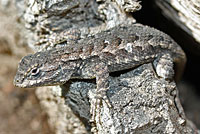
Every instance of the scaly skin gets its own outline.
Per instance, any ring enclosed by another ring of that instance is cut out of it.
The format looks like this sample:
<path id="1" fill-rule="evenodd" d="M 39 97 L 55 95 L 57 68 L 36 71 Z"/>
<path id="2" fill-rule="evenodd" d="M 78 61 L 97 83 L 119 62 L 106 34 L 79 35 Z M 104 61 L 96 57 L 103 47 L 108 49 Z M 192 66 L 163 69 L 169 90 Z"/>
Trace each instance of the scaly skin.
<path id="1" fill-rule="evenodd" d="M 35 53 L 24 57 L 19 64 L 18 70 L 14 82 L 15 85 L 23 88 L 30 87 L 34 87 L 54 85 L 60 85 L 73 78 L 87 79 L 96 78 L 97 87 L 96 100 L 92 101 L 91 113 L 93 122 L 97 113 L 96 109 L 100 104 L 102 98 L 107 102 L 108 106 L 111 106 L 106 95 L 106 91 L 109 87 L 108 79 L 109 77 L 109 73 L 133 68 L 146 63 L 151 63 L 154 65 L 157 76 L 167 79 L 173 79 L 174 73 L 173 64 L 177 65 L 176 66 L 175 80 L 179 78 L 183 70 L 186 61 L 186 57 L 182 49 L 167 35 L 153 28 L 137 24 L 125 26 L 118 26 L 109 30 L 100 33 L 78 41 L 76 44 L 70 43 L 67 47 L 59 48 L 54 48 L 50 50 Z"/>

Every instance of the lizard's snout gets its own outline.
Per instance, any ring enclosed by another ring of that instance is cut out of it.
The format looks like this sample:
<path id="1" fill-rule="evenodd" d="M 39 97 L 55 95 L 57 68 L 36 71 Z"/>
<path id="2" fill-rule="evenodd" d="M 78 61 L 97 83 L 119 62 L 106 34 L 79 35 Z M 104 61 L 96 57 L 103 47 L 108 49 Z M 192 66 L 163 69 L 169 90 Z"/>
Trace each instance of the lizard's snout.
<path id="1" fill-rule="evenodd" d="M 22 81 L 24 80 L 20 79 L 20 78 L 17 74 L 14 79 L 13 84 L 17 87 L 22 87 Z"/>

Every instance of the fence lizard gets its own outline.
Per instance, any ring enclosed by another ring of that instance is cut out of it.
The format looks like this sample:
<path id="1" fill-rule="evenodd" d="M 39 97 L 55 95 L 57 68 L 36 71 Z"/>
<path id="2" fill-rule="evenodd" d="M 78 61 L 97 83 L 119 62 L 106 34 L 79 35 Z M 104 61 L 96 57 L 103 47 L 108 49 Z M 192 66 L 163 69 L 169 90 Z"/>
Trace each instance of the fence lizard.
<path id="1" fill-rule="evenodd" d="M 60 85 L 73 78 L 86 79 L 96 78 L 97 89 L 96 92 L 96 98 L 91 108 L 92 120 L 95 119 L 96 110 L 102 100 L 106 101 L 110 107 L 110 103 L 107 98 L 106 91 L 109 86 L 108 80 L 110 71 L 111 72 L 119 71 L 133 68 L 146 63 L 152 63 L 155 69 L 155 74 L 159 77 L 166 79 L 173 79 L 174 75 L 174 66 L 175 68 L 175 78 L 178 78 L 183 70 L 186 61 L 186 57 L 182 49 L 167 35 L 153 28 L 139 24 L 131 24 L 133 25 L 122 26 L 118 26 L 108 30 L 78 41 L 76 44 L 70 44 L 66 47 L 58 48 L 54 48 L 50 50 L 35 53 L 24 57 L 19 64 L 17 72 L 14 81 L 14 85 L 22 88 L 56 85 Z"/>

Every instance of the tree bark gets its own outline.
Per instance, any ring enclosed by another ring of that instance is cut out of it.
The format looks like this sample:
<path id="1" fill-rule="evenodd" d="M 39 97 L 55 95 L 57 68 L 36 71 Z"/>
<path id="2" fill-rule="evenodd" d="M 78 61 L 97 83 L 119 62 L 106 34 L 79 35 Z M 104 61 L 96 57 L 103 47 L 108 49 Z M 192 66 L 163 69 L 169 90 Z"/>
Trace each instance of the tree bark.
<path id="1" fill-rule="evenodd" d="M 185 0 L 155 0 L 157 5 L 161 8 L 163 15 L 168 18 L 172 21 L 180 28 L 190 36 L 196 41 L 195 46 L 192 46 L 191 48 L 192 43 L 190 44 L 186 44 L 189 45 L 185 47 L 192 49 L 191 51 L 192 51 L 199 55 L 200 47 L 200 19 L 199 15 L 200 11 L 200 2 L 197 0 L 189 0 L 191 1 Z"/>
<path id="2" fill-rule="evenodd" d="M 178 91 L 174 81 L 170 82 L 156 77 L 153 68 L 151 64 L 145 64 L 133 70 L 125 73 L 119 74 L 110 77 L 110 87 L 107 93 L 113 107 L 110 110 L 103 102 L 103 107 L 98 108 L 101 115 L 101 117 L 96 117 L 97 120 L 96 125 L 97 131 L 95 132 L 100 134 L 111 133 L 193 133 L 197 132 L 195 127 L 185 116 L 178 98 Z M 62 47 L 70 44 L 70 41 L 74 41 L 105 30 L 123 23 L 127 24 L 135 22 L 130 13 L 139 10 L 141 6 L 138 1 L 124 0 L 109 1 L 100 0 L 96 1 L 88 0 L 71 0 L 67 1 L 63 0 L 55 1 L 50 1 L 46 0 L 40 1 L 34 0 L 36 1 L 27 0 L 19 10 L 19 12 L 25 11 L 23 15 L 24 22 L 27 29 L 27 35 L 28 45 L 36 51 L 40 51 L 54 47 Z M 95 83 L 92 79 L 87 81 L 81 80 L 72 80 L 61 86 L 37 88 L 36 93 L 42 106 L 49 116 L 49 124 L 58 134 L 65 133 L 91 133 L 91 125 L 89 121 L 91 116 L 89 112 L 90 106 L 89 102 L 93 96 L 94 98 L 93 92 L 95 89 Z M 60 36 L 58 35 L 64 31 L 68 31 L 69 35 L 65 38 L 67 43 L 54 43 L 54 37 Z"/>

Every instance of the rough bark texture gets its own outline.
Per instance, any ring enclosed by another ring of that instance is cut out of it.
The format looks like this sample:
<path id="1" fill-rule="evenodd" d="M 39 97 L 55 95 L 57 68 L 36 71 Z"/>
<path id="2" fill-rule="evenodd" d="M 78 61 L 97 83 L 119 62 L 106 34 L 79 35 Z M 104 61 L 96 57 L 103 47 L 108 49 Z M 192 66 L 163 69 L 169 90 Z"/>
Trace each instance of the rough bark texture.
<path id="1" fill-rule="evenodd" d="M 135 133 L 139 134 L 148 133 L 195 133 L 195 128 L 190 121 L 187 120 L 180 104 L 175 83 L 156 78 L 156 76 L 152 64 L 145 64 L 132 71 L 110 78 L 110 87 L 108 93 L 109 98 L 113 107 L 112 109 L 109 109 L 106 104 L 103 104 L 103 107 L 99 109 L 102 117 L 95 117 L 100 119 L 101 124 L 97 124 L 98 132 L 103 134 L 108 133 Z M 66 95 L 66 102 L 72 107 L 75 112 L 79 113 L 79 116 L 86 121 L 89 120 L 89 104 L 87 98 L 88 91 L 91 97 L 92 90 L 95 90 L 95 83 L 91 83 L 79 81 L 73 81 Z M 86 122 L 86 126 L 89 124 Z"/>
<path id="2" fill-rule="evenodd" d="M 74 38 L 83 38 L 90 34 L 94 34 L 98 32 L 115 26 L 122 23 L 131 23 L 136 21 L 130 16 L 128 12 L 132 12 L 140 9 L 140 6 L 138 2 L 126 2 L 122 1 L 114 2 L 109 1 L 107 2 L 102 1 L 98 1 L 98 3 L 94 1 L 84 0 L 75 1 L 71 0 L 72 1 L 27 1 L 26 8 L 24 16 L 25 23 L 26 28 L 32 32 L 27 32 L 28 38 L 28 42 L 29 46 L 35 50 L 39 50 L 48 49 L 52 47 L 61 47 L 67 44 L 57 44 L 51 43 L 50 39 L 54 40 L 55 36 L 51 36 L 53 33 L 57 35 L 58 34 L 65 30 L 71 31 L 70 36 L 72 32 Z M 56 133 L 88 133 L 80 121 L 72 112 L 69 108 L 64 102 L 64 98 L 61 98 L 63 89 L 62 90 L 58 87 L 53 88 L 38 88 L 36 93 L 41 101 L 42 106 L 44 107 L 48 114 L 50 118 L 50 125 L 54 128 Z M 42 42 L 36 43 L 40 45 L 34 45 L 38 40 L 42 40 Z M 66 42 L 72 41 L 73 39 L 69 37 Z M 76 33 L 76 29 L 80 29 L 81 33 Z M 90 130 L 90 126 L 87 126 L 89 132 Z M 85 125 L 89 125 L 87 120 Z M 69 118 L 64 118 L 67 116 Z"/>
<path id="3" fill-rule="evenodd" d="M 198 53 L 200 50 L 200 44 L 199 46 L 200 40 L 200 19 L 199 15 L 200 11 L 200 4 L 199 0 L 155 0 L 157 5 L 161 8 L 163 15 L 165 16 L 171 20 L 175 23 L 176 23 L 178 27 L 179 27 L 188 34 L 192 37 L 198 42 L 197 46 L 192 49 Z M 189 49 L 190 46 L 188 46 Z M 191 44 L 187 44 L 189 45 Z M 195 49 L 196 48 L 198 49 Z"/>
<path id="4" fill-rule="evenodd" d="M 200 120 L 199 111 L 200 107 L 199 102 L 199 94 L 200 88 L 199 79 L 196 78 L 198 77 L 192 77 L 195 76 L 199 76 L 200 74 L 200 69 L 199 71 L 200 65 L 200 30 L 200 1 L 198 0 L 155 0 L 155 4 L 159 7 L 163 15 L 172 25 L 168 27 L 168 23 L 164 26 L 171 30 L 169 30 L 171 34 L 179 43 L 184 49 L 188 58 L 184 77 L 182 78 L 185 80 L 180 83 L 180 93 L 181 101 L 184 107 L 185 112 L 188 118 L 190 118 L 195 124 L 196 122 L 197 127 L 200 128 Z M 174 23 L 175 25 L 172 24 Z"/>
<path id="5" fill-rule="evenodd" d="M 110 88 L 108 92 L 108 96 L 114 108 L 110 109 L 104 104 L 99 110 L 102 116 L 95 118 L 100 118 L 101 124 L 97 124 L 98 133 L 161 133 L 195 133 L 197 128 L 189 121 L 186 118 L 179 101 L 176 84 L 156 77 L 153 68 L 151 64 L 146 64 L 128 72 L 119 74 L 112 74 L 110 80 Z M 73 41 L 75 35 L 75 38 L 84 38 L 90 34 L 94 34 L 122 23 L 128 24 L 136 21 L 130 16 L 130 12 L 138 11 L 141 8 L 139 2 L 128 0 L 123 1 L 117 0 L 115 2 L 99 0 L 97 2 L 90 0 L 71 0 L 49 1 L 45 0 L 41 1 L 34 0 L 36 1 L 26 0 L 28 1 L 15 1 L 18 8 L 19 14 L 21 14 L 27 30 L 22 31 L 26 34 L 29 46 L 35 50 L 39 50 L 48 49 L 52 47 L 61 47 L 68 44 L 60 43 L 58 44 L 52 43 L 55 37 L 50 35 L 59 35 L 62 31 L 67 30 L 69 31 L 69 35 L 73 34 L 73 38 L 67 37 L 67 42 Z M 44 110 L 48 113 L 50 126 L 54 129 L 56 134 L 69 133 L 77 134 L 82 133 L 90 133 L 91 129 L 91 126 L 89 122 L 90 116 L 89 111 L 90 107 L 89 102 L 90 98 L 93 97 L 93 90 L 95 90 L 95 82 L 92 80 L 85 81 L 81 80 L 73 80 L 75 81 L 70 81 L 63 86 L 38 88 L 36 93 Z M 76 33 L 76 29 L 80 29 L 80 34 Z"/>

